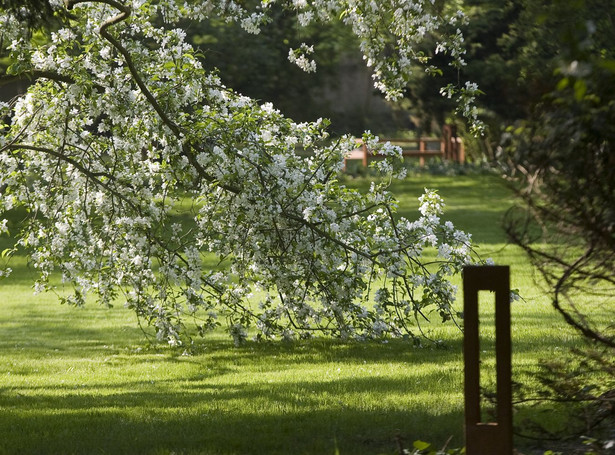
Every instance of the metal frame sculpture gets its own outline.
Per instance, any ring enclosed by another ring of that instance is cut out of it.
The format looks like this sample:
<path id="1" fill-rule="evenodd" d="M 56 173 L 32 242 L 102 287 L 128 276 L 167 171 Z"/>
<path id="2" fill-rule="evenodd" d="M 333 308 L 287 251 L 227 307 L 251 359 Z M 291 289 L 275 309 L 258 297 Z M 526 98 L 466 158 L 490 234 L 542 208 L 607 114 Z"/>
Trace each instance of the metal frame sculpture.
<path id="1" fill-rule="evenodd" d="M 511 369 L 510 290 L 509 266 L 466 266 L 463 273 L 464 299 L 464 351 L 465 373 L 465 419 L 466 455 L 513 455 L 512 429 L 512 409 L 511 398 L 512 392 Z M 495 339 L 497 384 L 496 393 L 496 422 L 481 422 L 480 361 L 480 352 L 478 294 L 480 290 L 495 291 Z"/>

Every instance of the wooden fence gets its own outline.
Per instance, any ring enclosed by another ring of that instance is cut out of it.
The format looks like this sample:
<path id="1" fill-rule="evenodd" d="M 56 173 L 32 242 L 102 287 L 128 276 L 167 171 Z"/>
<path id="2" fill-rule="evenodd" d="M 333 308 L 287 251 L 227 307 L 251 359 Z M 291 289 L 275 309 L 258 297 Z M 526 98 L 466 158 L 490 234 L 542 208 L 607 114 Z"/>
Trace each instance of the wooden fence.
<path id="1" fill-rule="evenodd" d="M 387 138 L 381 139 L 382 142 L 389 142 L 402 148 L 402 155 L 405 157 L 418 157 L 420 166 L 425 166 L 425 158 L 439 157 L 444 160 L 465 163 L 465 152 L 462 140 L 457 135 L 454 127 L 447 125 L 443 127 L 443 138 L 422 137 L 409 139 Z M 361 160 L 363 165 L 367 167 L 370 159 L 377 159 L 381 157 L 372 153 L 361 139 L 357 139 L 357 148 L 353 150 L 346 156 L 346 160 Z"/>

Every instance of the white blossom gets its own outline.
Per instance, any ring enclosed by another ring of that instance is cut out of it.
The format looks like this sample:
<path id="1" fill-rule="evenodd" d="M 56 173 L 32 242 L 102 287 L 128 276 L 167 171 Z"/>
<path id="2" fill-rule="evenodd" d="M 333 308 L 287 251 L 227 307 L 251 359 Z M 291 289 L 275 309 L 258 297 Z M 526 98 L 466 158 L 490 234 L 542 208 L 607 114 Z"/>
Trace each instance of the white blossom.
<path id="1" fill-rule="evenodd" d="M 398 203 L 388 189 L 390 177 L 404 177 L 400 149 L 368 132 L 362 138 L 382 159 L 373 166 L 385 177 L 375 181 L 365 195 L 345 186 L 339 178 L 346 154 L 356 146 L 350 135 L 331 142 L 325 119 L 298 124 L 285 117 L 270 103 L 260 104 L 224 86 L 217 75 L 203 68 L 194 49 L 185 41 L 185 32 L 174 25 L 186 19 L 199 20 L 217 17 L 238 23 L 250 33 L 259 33 L 274 4 L 290 9 L 299 26 L 340 18 L 358 38 L 366 63 L 373 67 L 374 85 L 392 99 L 402 94 L 408 75 L 421 64 L 415 51 L 454 24 L 454 30 L 465 20 L 458 14 L 444 18 L 435 14 L 432 2 L 314 0 L 268 0 L 251 9 L 246 2 L 190 2 L 130 0 L 131 15 L 108 26 L 116 41 L 104 38 L 100 26 L 117 12 L 113 5 L 95 0 L 74 5 L 70 28 L 58 28 L 52 40 L 30 40 L 22 23 L 5 13 L 0 13 L 0 26 L 13 60 L 59 78 L 40 78 L 14 103 L 0 103 L 0 115 L 12 117 L 0 138 L 0 183 L 5 189 L 0 199 L 0 215 L 15 207 L 26 208 L 29 215 L 15 241 L 27 250 L 39 277 L 34 286 L 36 292 L 50 289 L 49 278 L 55 271 L 76 290 L 65 302 L 81 306 L 89 294 L 103 304 L 111 304 L 121 291 L 128 306 L 154 329 L 157 339 L 175 346 L 185 345 L 192 333 L 215 329 L 220 320 L 236 344 L 244 342 L 253 328 L 263 337 L 304 338 L 317 330 L 340 337 L 367 338 L 416 334 L 411 326 L 423 306 L 449 312 L 456 292 L 448 280 L 472 259 L 471 236 L 442 220 L 444 204 L 436 192 L 427 190 L 421 197 L 418 218 L 413 222 L 395 217 Z M 468 117 L 478 119 L 472 100 L 481 92 L 474 83 L 443 89 L 443 95 L 454 98 Z M 456 32 L 435 46 L 437 52 L 447 53 L 455 65 L 463 66 L 463 36 Z M 314 46 L 305 44 L 289 51 L 289 59 L 306 71 L 315 71 Z M 439 253 L 438 261 L 426 273 L 425 263 L 432 247 Z M 206 252 L 221 261 L 212 271 L 202 260 Z M 255 290 L 267 295 L 259 306 L 250 300 Z M 1 216 L 0 233 L 7 231 L 7 222 Z M 0 277 L 10 270 L 2 264 Z M 296 153 L 301 146 L 310 156 Z"/>

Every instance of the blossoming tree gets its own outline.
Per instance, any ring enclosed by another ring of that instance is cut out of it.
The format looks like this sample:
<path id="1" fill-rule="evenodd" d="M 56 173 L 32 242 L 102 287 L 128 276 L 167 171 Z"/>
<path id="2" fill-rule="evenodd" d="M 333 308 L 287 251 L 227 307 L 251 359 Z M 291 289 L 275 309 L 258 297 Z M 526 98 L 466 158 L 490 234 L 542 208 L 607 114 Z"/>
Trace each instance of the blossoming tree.
<path id="1" fill-rule="evenodd" d="M 420 319 L 433 309 L 446 319 L 455 319 L 452 307 L 456 292 L 448 279 L 471 260 L 470 237 L 440 219 L 443 202 L 434 191 L 421 196 L 420 217 L 412 222 L 396 215 L 397 202 L 387 189 L 389 179 L 400 175 L 395 165 L 401 151 L 389 144 L 376 145 L 377 137 L 364 136 L 384 158 L 374 165 L 384 175 L 363 195 L 339 182 L 344 156 L 354 145 L 351 138 L 329 139 L 325 121 L 297 124 L 284 117 L 269 104 L 262 105 L 222 85 L 217 75 L 203 70 L 194 49 L 184 41 L 184 32 L 173 25 L 182 19 L 200 20 L 213 15 L 240 22 L 247 32 L 258 33 L 272 8 L 285 8 L 296 14 L 299 26 L 319 21 L 342 20 L 360 39 L 367 64 L 372 67 L 376 86 L 392 99 L 400 95 L 409 72 L 418 68 L 434 72 L 428 57 L 414 50 L 427 36 L 438 36 L 435 52 L 448 52 L 454 65 L 463 65 L 462 37 L 456 26 L 463 16 L 438 14 L 432 0 L 355 1 L 351 0 L 264 0 L 249 7 L 236 1 L 114 0 L 66 0 L 66 18 L 44 43 L 31 39 L 26 26 L 10 10 L 0 14 L 0 31 L 14 61 L 6 77 L 28 76 L 34 81 L 26 95 L 0 106 L 5 123 L 0 141 L 0 213 L 22 206 L 28 213 L 19 233 L 12 233 L 16 248 L 25 248 L 39 274 L 36 290 L 54 289 L 50 277 L 56 273 L 75 290 L 62 301 L 82 306 L 88 293 L 105 305 L 120 298 L 157 332 L 159 338 L 175 345 L 190 339 L 193 327 L 201 333 L 224 322 L 238 343 L 252 326 L 260 337 L 305 337 L 317 331 L 343 337 L 420 336 Z M 458 90 L 448 87 L 444 92 L 459 99 L 460 110 L 475 118 L 470 102 L 475 88 L 470 84 Z M 307 70 L 314 70 L 308 45 L 289 51 L 290 60 Z M 219 259 L 219 267 L 203 267 L 205 252 Z M 425 260 L 424 250 L 435 247 L 438 260 Z"/>

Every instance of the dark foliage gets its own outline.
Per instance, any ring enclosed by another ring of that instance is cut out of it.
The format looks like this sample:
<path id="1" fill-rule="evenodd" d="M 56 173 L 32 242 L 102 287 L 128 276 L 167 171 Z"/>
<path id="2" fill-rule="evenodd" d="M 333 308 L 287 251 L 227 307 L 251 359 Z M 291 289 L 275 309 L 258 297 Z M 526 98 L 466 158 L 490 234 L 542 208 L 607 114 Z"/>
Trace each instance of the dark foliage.
<path id="1" fill-rule="evenodd" d="M 522 184 L 519 194 L 526 204 L 522 217 L 517 210 L 509 213 L 506 226 L 511 239 L 525 249 L 535 264 L 539 267 L 553 291 L 553 304 L 566 320 L 585 336 L 606 346 L 615 347 L 615 327 L 605 326 L 599 327 L 592 322 L 591 311 L 613 306 L 615 298 L 615 128 L 615 61 L 599 58 L 593 60 L 575 61 L 562 71 L 562 77 L 555 91 L 537 109 L 532 119 L 510 133 L 508 145 L 511 151 L 511 176 Z M 576 301 L 579 295 L 592 296 L 592 309 L 585 309 Z"/>
<path id="2" fill-rule="evenodd" d="M 365 129 L 381 131 L 391 126 L 394 121 L 391 113 L 372 110 L 369 105 L 376 93 L 371 84 L 371 77 L 364 67 L 355 36 L 341 23 L 317 23 L 304 28 L 297 25 L 297 17 L 273 6 L 269 11 L 270 19 L 256 35 L 246 32 L 239 23 L 226 21 L 215 17 L 199 23 L 189 22 L 182 24 L 187 33 L 188 40 L 203 53 L 203 65 L 210 70 L 217 69 L 224 83 L 242 94 L 264 102 L 270 102 L 284 114 L 299 122 L 312 121 L 320 117 L 325 117 L 331 120 L 333 134 L 350 132 L 360 136 Z M 299 48 L 303 42 L 314 47 L 314 57 L 318 70 L 314 73 L 306 73 L 288 61 L 289 48 Z M 357 78 L 361 80 L 366 79 L 366 84 L 360 84 L 365 93 L 352 92 Z M 342 99 L 344 106 L 336 105 L 340 100 L 336 93 L 350 93 Z"/>
<path id="3" fill-rule="evenodd" d="M 2 0 L 0 3 L 0 7 L 15 14 L 16 17 L 25 22 L 32 28 L 37 28 L 49 23 L 52 19 L 54 15 L 54 10 L 48 0 Z"/>
<path id="4" fill-rule="evenodd" d="M 615 48 L 613 44 L 615 8 L 599 1 L 560 0 L 544 10 L 548 18 L 536 13 L 537 26 L 548 21 L 555 26 L 542 33 L 557 38 L 549 41 L 557 52 L 546 64 L 539 78 L 549 89 L 528 105 L 527 116 L 505 130 L 499 151 L 499 158 L 518 193 L 521 204 L 506 215 L 505 227 L 511 241 L 524 248 L 533 264 L 544 276 L 553 305 L 567 323 L 576 329 L 588 343 L 588 348 L 575 350 L 564 358 L 544 361 L 539 379 L 545 388 L 539 404 L 554 403 L 568 416 L 568 427 L 555 431 L 544 428 L 539 417 L 525 423 L 525 428 L 541 439 L 570 438 L 593 434 L 608 438 L 611 445 L 615 436 L 609 432 L 615 421 L 614 409 L 615 371 L 612 360 L 615 355 L 615 327 L 611 317 L 615 303 L 615 128 Z M 560 7 L 556 14 L 548 11 Z M 540 31 L 534 30 L 534 36 L 540 36 Z M 606 447 L 597 441 L 597 447 Z"/>

